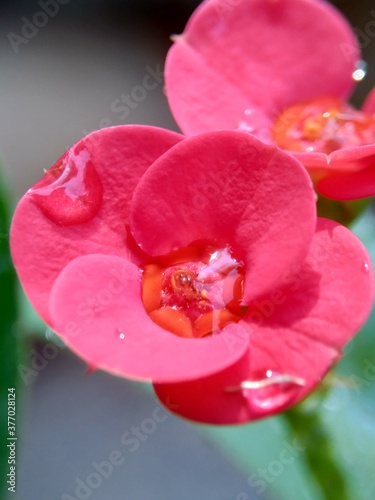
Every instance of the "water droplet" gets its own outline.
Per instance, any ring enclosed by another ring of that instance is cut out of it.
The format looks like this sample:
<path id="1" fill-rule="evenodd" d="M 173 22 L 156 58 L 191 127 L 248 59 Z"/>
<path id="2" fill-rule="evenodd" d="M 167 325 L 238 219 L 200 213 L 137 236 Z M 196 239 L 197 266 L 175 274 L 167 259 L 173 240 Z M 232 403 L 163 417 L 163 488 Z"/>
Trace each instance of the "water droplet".
<path id="1" fill-rule="evenodd" d="M 33 200 L 47 218 L 51 220 L 56 224 L 62 226 L 69 226 L 87 222 L 93 218 L 101 207 L 103 192 L 101 181 L 90 159 L 90 154 L 82 145 L 78 144 L 69 149 L 34 187 L 28 191 Z"/>
<path id="2" fill-rule="evenodd" d="M 240 121 L 238 125 L 238 130 L 241 131 L 251 133 L 255 130 L 253 126 L 249 125 L 246 121 Z"/>
<path id="3" fill-rule="evenodd" d="M 352 75 L 354 80 L 356 81 L 360 81 L 364 78 L 366 73 L 363 70 L 359 69 L 357 70 L 355 70 Z"/>
<path id="4" fill-rule="evenodd" d="M 250 406 L 254 409 L 263 410 L 268 412 L 276 410 L 292 402 L 300 390 L 305 384 L 304 380 L 300 378 L 277 372 L 273 370 L 267 370 L 263 372 L 253 373 L 250 379 L 244 381 L 237 387 L 228 387 L 227 391 L 232 392 L 241 391 L 248 401 Z"/>
<path id="5" fill-rule="evenodd" d="M 250 115 L 252 112 L 252 110 L 250 109 L 246 109 L 244 112 L 245 115 Z"/>
<path id="6" fill-rule="evenodd" d="M 363 80 L 366 75 L 367 71 L 367 64 L 365 61 L 361 60 L 356 63 L 356 69 L 353 71 L 352 76 L 354 80 L 358 82 Z"/>
<path id="7" fill-rule="evenodd" d="M 124 340 L 125 339 L 125 335 L 124 331 L 120 328 L 118 328 L 116 329 L 116 333 L 117 337 L 121 340 Z"/>
<path id="8" fill-rule="evenodd" d="M 364 273 L 368 274 L 370 271 L 370 267 L 368 263 L 366 262 L 364 262 L 362 266 L 362 269 Z"/>

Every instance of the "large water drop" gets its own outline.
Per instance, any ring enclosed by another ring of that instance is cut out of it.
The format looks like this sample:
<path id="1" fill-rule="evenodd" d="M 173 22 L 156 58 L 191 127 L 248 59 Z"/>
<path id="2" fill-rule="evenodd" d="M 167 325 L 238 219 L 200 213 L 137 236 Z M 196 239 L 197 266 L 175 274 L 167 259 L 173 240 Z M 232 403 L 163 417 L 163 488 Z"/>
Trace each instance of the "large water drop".
<path id="1" fill-rule="evenodd" d="M 256 411 L 263 411 L 267 412 L 275 411 L 289 404 L 297 395 L 301 388 L 305 385 L 305 381 L 301 378 L 283 374 L 273 370 L 265 370 L 267 371 L 254 373 L 249 380 L 245 380 L 238 387 L 228 387 L 226 391 L 233 392 L 241 391 L 243 395 L 248 401 L 249 406 Z"/>
<path id="2" fill-rule="evenodd" d="M 120 340 L 124 340 L 125 338 L 125 333 L 122 328 L 117 327 L 115 332 L 118 339 Z"/>
<path id="3" fill-rule="evenodd" d="M 88 222 L 96 215 L 101 206 L 103 193 L 102 185 L 98 175 L 91 161 L 89 152 L 81 145 L 76 145 L 66 152 L 34 187 L 28 191 L 36 205 L 40 208 L 44 215 L 58 225 L 63 226 L 69 226 Z"/>
<path id="4" fill-rule="evenodd" d="M 369 274 L 370 272 L 370 267 L 368 263 L 366 262 L 365 261 L 362 265 L 362 269 L 365 274 Z"/>
<path id="5" fill-rule="evenodd" d="M 355 81 L 359 82 L 363 80 L 366 75 L 367 71 L 367 64 L 365 61 L 361 60 L 356 63 L 356 69 L 353 71 L 352 76 Z"/>

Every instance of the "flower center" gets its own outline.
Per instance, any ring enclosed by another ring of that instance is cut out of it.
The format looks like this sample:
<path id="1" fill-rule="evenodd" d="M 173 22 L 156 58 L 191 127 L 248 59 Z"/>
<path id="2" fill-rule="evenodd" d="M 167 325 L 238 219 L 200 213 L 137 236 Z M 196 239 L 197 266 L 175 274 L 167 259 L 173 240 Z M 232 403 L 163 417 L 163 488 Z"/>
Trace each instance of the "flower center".
<path id="1" fill-rule="evenodd" d="M 142 272 L 142 298 L 144 306 L 151 319 L 160 326 L 180 337 L 193 338 L 199 338 L 219 332 L 230 323 L 239 321 L 245 310 L 241 305 L 243 294 L 244 272 L 243 264 L 235 259 L 228 247 L 222 248 L 209 244 L 197 244 L 184 247 L 165 256 L 156 258 L 151 262 L 145 265 Z"/>
<path id="2" fill-rule="evenodd" d="M 329 154 L 334 151 L 345 148 L 371 144 L 375 142 L 375 115 L 368 115 L 337 99 L 331 98 L 323 98 L 306 103 L 289 107 L 280 114 L 274 124 L 272 131 L 274 139 L 280 148 L 301 152 L 319 152 Z"/>

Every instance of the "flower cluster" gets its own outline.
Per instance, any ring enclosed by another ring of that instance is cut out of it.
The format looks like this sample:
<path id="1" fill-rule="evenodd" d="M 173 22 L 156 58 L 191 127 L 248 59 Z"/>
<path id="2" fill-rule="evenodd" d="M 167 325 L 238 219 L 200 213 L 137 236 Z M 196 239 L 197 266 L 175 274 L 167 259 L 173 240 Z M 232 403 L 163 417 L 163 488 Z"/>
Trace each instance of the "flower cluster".
<path id="1" fill-rule="evenodd" d="M 369 160 L 375 146 L 363 145 L 373 133 L 373 119 L 353 110 L 340 101 L 350 90 L 352 58 L 357 56 L 353 35 L 335 11 L 321 2 L 309 0 L 243 0 L 223 15 L 218 10 L 218 0 L 207 0 L 197 11 L 167 57 L 168 98 L 186 136 L 155 127 L 127 125 L 98 130 L 75 143 L 21 200 L 15 212 L 11 233 L 11 247 L 14 263 L 25 292 L 41 317 L 90 367 L 137 380 L 151 381 L 160 400 L 175 413 L 198 422 L 221 424 L 244 423 L 280 412 L 306 397 L 340 356 L 342 347 L 360 329 L 371 309 L 374 296 L 374 276 L 371 261 L 362 243 L 343 225 L 317 217 L 315 187 L 301 160 L 321 188 L 336 177 L 354 176 L 357 188 L 371 171 Z M 334 64 L 320 71 L 320 52 L 332 47 Z M 332 151 L 328 120 L 334 120 L 340 149 Z M 341 56 L 337 44 L 344 40 L 353 48 L 349 60 Z M 307 44 L 316 37 L 317 43 L 311 60 L 306 56 Z M 310 103 L 294 103 L 295 95 Z M 319 24 L 309 21 L 319 13 Z M 272 141 L 261 136 L 266 130 Z M 279 117 L 271 121 L 275 108 Z M 326 42 L 320 34 L 327 31 Z"/>

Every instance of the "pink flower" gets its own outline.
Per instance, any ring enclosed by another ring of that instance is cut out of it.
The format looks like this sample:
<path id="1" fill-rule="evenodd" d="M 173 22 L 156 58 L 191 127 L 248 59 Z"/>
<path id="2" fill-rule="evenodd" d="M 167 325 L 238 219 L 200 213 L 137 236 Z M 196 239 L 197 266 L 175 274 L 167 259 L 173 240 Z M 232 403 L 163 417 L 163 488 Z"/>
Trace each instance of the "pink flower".
<path id="1" fill-rule="evenodd" d="M 371 308 L 374 292 L 373 271 L 365 248 L 349 230 L 329 220 L 316 220 L 315 197 L 309 176 L 298 161 L 273 146 L 268 146 L 246 133 L 229 131 L 211 132 L 183 140 L 182 136 L 154 127 L 122 126 L 99 130 L 76 143 L 21 200 L 14 215 L 11 234 L 12 257 L 26 293 L 40 315 L 89 366 L 134 379 L 152 381 L 160 400 L 179 414 L 200 422 L 227 423 L 245 422 L 276 413 L 306 397 L 340 356 L 341 348 L 363 324 Z"/>
<path id="2" fill-rule="evenodd" d="M 224 0 L 208 0 L 199 7 L 189 21 L 183 34 L 175 38 L 175 43 L 168 55 L 166 65 L 166 80 L 168 100 L 173 113 L 183 132 L 188 135 L 221 129 L 248 131 L 267 143 L 275 143 L 298 158 L 308 170 L 322 195 L 335 199 L 352 199 L 375 195 L 375 90 L 370 94 L 360 112 L 345 102 L 353 89 L 356 80 L 363 76 L 358 66 L 360 55 L 355 35 L 346 21 L 328 2 L 309 0 L 239 0 L 235 2 Z"/>

